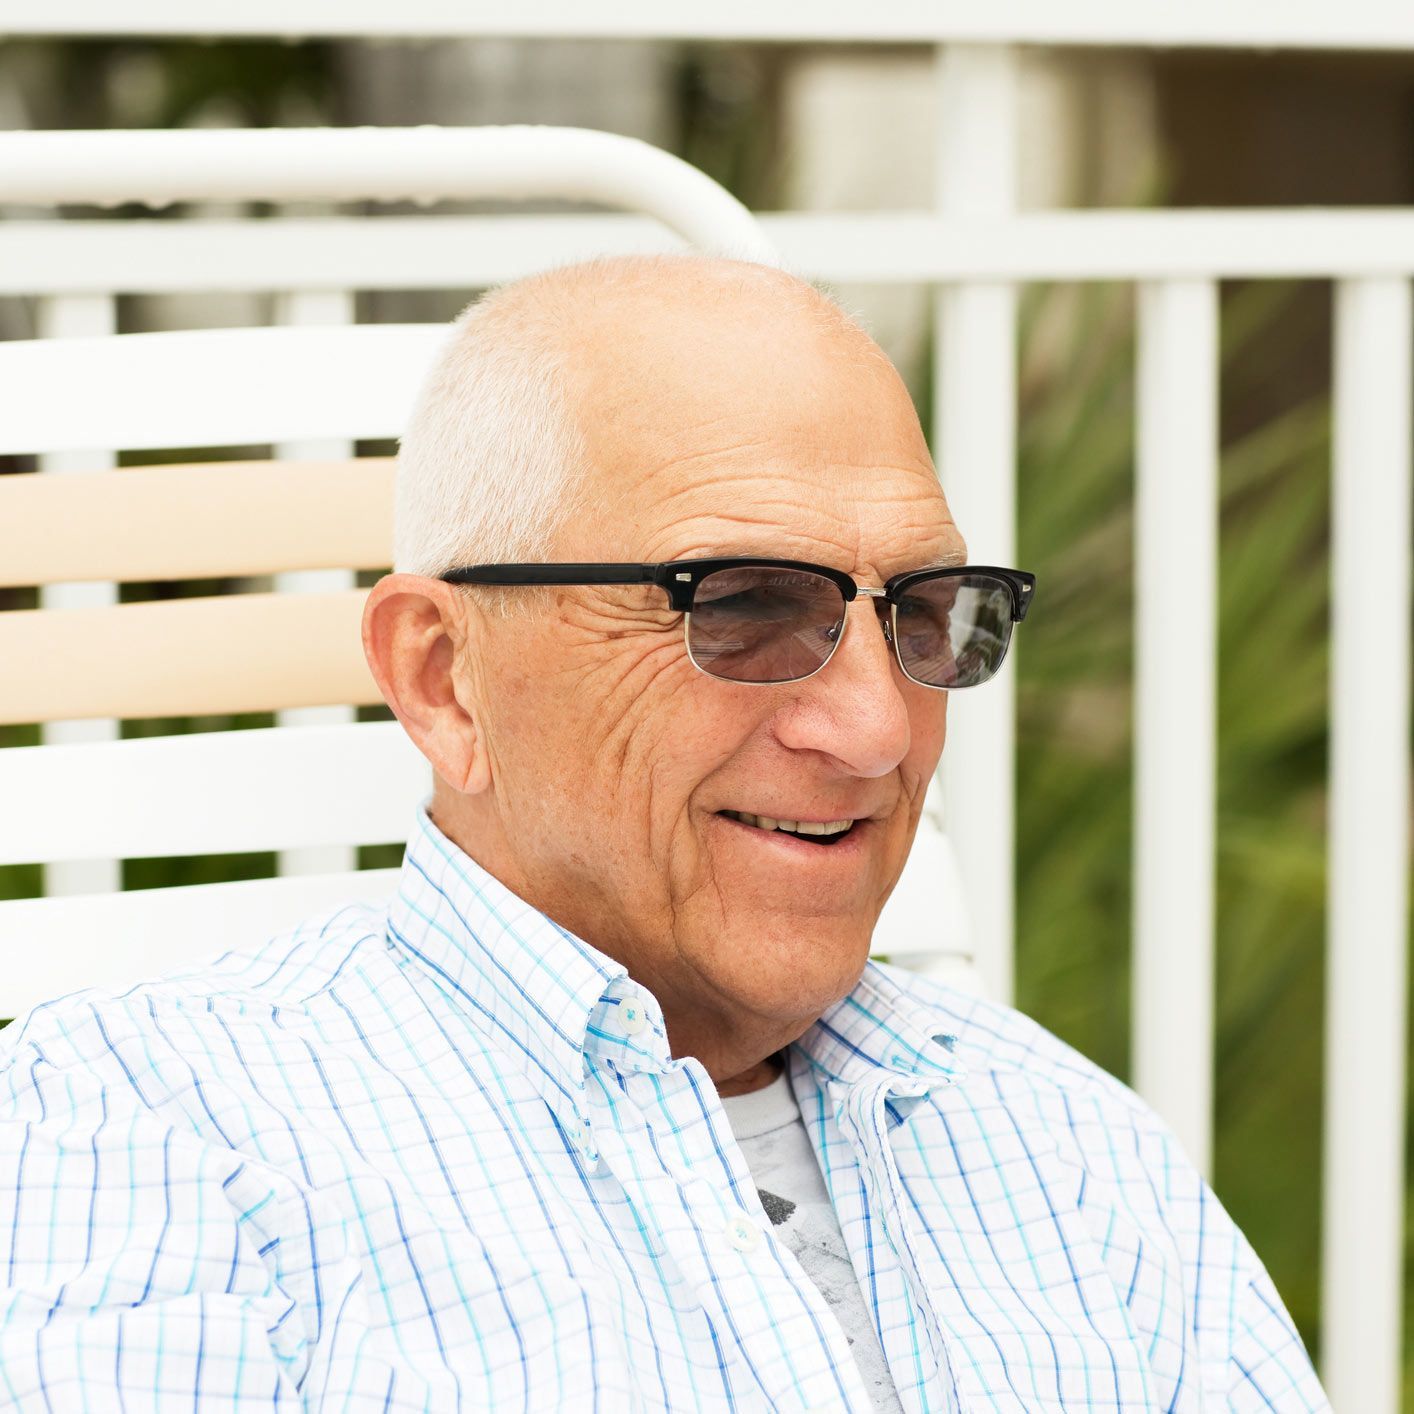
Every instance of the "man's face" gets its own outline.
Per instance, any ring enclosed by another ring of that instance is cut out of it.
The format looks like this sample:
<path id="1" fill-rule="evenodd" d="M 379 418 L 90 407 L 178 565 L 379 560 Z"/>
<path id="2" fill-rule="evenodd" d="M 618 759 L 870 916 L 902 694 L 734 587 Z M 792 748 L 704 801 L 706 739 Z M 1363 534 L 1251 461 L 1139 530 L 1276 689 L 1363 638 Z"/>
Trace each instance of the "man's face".
<path id="1" fill-rule="evenodd" d="M 685 651 L 682 619 L 655 586 L 554 590 L 548 604 L 505 620 L 470 609 L 481 730 L 491 762 L 491 801 L 514 876 L 503 880 L 564 926 L 622 962 L 669 1007 L 805 1023 L 849 990 L 863 967 L 878 914 L 903 867 L 945 734 L 947 694 L 915 685 L 901 675 L 869 599 L 852 602 L 842 643 L 824 669 L 802 682 L 765 686 L 719 681 L 696 669 Z M 657 561 L 727 553 L 782 557 L 834 566 L 871 585 L 963 552 L 906 391 L 890 367 L 790 309 L 771 320 L 749 301 L 684 306 L 667 297 L 585 319 L 573 387 L 594 468 L 590 513 L 563 531 L 553 559 Z M 732 819 L 728 813 L 795 821 L 857 821 L 843 840 L 827 846 Z"/>

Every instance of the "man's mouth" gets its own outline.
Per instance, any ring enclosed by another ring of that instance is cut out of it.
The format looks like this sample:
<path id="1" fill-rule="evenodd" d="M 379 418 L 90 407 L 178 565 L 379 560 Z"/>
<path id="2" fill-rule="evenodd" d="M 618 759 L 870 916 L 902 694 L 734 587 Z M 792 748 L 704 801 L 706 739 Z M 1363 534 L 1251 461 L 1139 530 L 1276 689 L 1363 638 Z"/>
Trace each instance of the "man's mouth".
<path id="1" fill-rule="evenodd" d="M 836 844 L 850 833 L 856 822 L 851 819 L 821 822 L 782 820 L 738 811 L 724 810 L 718 813 L 728 818 L 764 831 L 776 831 L 792 834 L 809 843 L 824 846 Z"/>

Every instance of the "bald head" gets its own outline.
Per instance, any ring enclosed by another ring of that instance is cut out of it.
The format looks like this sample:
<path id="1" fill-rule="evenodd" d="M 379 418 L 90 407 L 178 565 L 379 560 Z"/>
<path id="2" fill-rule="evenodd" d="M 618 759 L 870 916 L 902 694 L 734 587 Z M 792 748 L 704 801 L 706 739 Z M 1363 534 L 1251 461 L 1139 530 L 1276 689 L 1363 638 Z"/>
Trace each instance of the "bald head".
<path id="1" fill-rule="evenodd" d="M 842 346 L 884 357 L 866 333 L 832 298 L 799 276 L 772 266 L 696 253 L 666 255 L 602 257 L 541 273 L 502 287 L 486 300 L 526 318 L 541 318 L 561 329 L 591 331 L 646 317 L 656 310 L 669 317 L 745 312 L 751 317 L 799 321 L 822 337 L 839 337 Z"/>
<path id="2" fill-rule="evenodd" d="M 399 570 L 432 575 L 460 563 L 573 557 L 554 547 L 560 531 L 605 498 L 628 493 L 653 458 L 643 441 L 682 435 L 738 398 L 759 398 L 772 384 L 803 420 L 823 411 L 813 403 L 828 395 L 828 366 L 872 370 L 896 401 L 907 394 L 884 354 L 844 310 L 806 281 L 771 267 L 701 255 L 605 257 L 531 276 L 501 287 L 469 306 L 457 321 L 429 378 L 400 447 L 394 560 Z"/>

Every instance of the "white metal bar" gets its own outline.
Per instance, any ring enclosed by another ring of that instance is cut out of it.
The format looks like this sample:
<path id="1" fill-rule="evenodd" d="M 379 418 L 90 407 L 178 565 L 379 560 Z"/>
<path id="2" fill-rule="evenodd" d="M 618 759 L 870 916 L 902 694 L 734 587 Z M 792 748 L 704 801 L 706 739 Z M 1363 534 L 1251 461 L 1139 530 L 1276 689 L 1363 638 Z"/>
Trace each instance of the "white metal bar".
<path id="1" fill-rule="evenodd" d="M 1405 1127 L 1407 874 L 1409 857 L 1409 715 L 1411 551 L 1411 395 L 1414 306 L 1407 280 L 1357 279 L 1337 285 L 1334 356 L 1331 711 L 1322 1271 L 1323 1376 L 1335 1409 L 1391 1414 L 1400 1407 L 1401 1303 Z"/>
<path id="2" fill-rule="evenodd" d="M 431 770 L 397 723 L 367 723 L 291 730 L 275 728 L 124 740 L 110 743 L 8 748 L 0 753 L 0 864 L 100 858 L 120 852 L 132 857 L 232 853 L 322 845 L 387 843 L 406 839 L 417 803 L 431 790 Z"/>
<path id="3" fill-rule="evenodd" d="M 1213 930 L 1215 838 L 1216 594 L 1218 508 L 1218 307 L 1216 282 L 1184 280 L 1142 285 L 1138 309 L 1136 529 L 1134 917 L 1133 926 L 1133 1074 L 1135 1087 L 1170 1124 L 1195 1166 L 1211 1175 L 1213 1036 Z"/>
<path id="4" fill-rule="evenodd" d="M 235 446 L 310 438 L 385 438 L 400 434 L 423 375 L 448 332 L 445 325 L 388 325 L 339 328 L 256 328 L 129 334 L 114 339 L 0 341 L 0 385 L 7 395 L 0 416 L 0 454 L 113 446 L 144 449 Z M 169 398 L 167 388 L 181 386 L 182 398 Z M 83 400 L 72 398 L 73 387 L 84 388 Z M 203 371 L 200 380 L 189 377 L 193 366 Z"/>
<path id="5" fill-rule="evenodd" d="M 546 126 L 428 128 L 214 129 L 90 131 L 28 131 L 0 133 L 0 190 L 9 204 L 144 202 L 156 206 L 191 200 L 438 200 L 462 196 L 513 199 L 553 196 L 635 210 L 654 217 L 700 249 L 773 264 L 779 259 L 747 208 L 704 173 L 675 156 L 640 140 L 605 132 Z"/>
<path id="6" fill-rule="evenodd" d="M 525 0 L 511 7 L 486 0 L 343 0 L 251 0 L 210 13 L 183 0 L 128 0 L 119 8 L 107 0 L 47 0 L 43 6 L 13 5 L 0 24 L 0 35 L 173 35 L 372 38 L 501 37 L 856 43 L 981 43 L 1404 49 L 1414 48 L 1414 19 L 1398 0 L 1353 0 L 1336 8 L 1318 0 L 1290 0 L 1278 7 L 1259 0 L 1153 0 L 1144 6 L 1116 6 L 1112 0 L 994 0 L 983 6 L 964 0 L 893 0 L 885 6 L 832 3 L 803 6 L 796 0 L 717 0 L 712 6 L 671 6 L 655 0 L 617 0 L 612 4 L 585 5 L 582 0 Z"/>
<path id="7" fill-rule="evenodd" d="M 49 296 L 38 301 L 37 328 L 41 339 L 107 338 L 116 333 L 116 304 L 110 293 Z M 52 896 L 105 892 L 121 889 L 122 869 L 120 858 L 100 858 L 49 863 L 44 867 L 44 892 Z M 40 592 L 40 607 L 47 609 L 102 607 L 118 602 L 118 587 L 112 583 L 84 582 L 47 585 Z M 46 722 L 40 737 L 45 744 L 68 744 L 117 740 L 120 724 L 111 718 Z M 90 450 L 75 452 L 52 452 L 40 458 L 40 470 L 53 474 L 96 471 L 111 468 L 117 460 L 110 450 Z"/>
<path id="8" fill-rule="evenodd" d="M 975 282 L 942 286 L 935 294 L 935 456 L 950 507 L 975 563 L 1012 564 L 1015 556 L 1016 290 L 1010 283 Z M 1014 767 L 1015 661 L 981 692 L 950 694 L 942 776 L 945 820 L 969 895 L 979 968 L 991 996 L 1004 1003 L 1012 1000 L 1014 969 Z M 938 56 L 937 202 L 943 219 L 1003 216 L 1015 207 L 1017 55 L 1007 48 L 944 48 Z"/>
<path id="9" fill-rule="evenodd" d="M 351 326 L 356 315 L 352 292 L 333 290 L 285 292 L 276 297 L 276 322 L 282 325 Z M 357 868 L 357 847 L 334 844 L 279 851 L 277 866 L 280 875 L 324 875 L 351 871 Z M 355 588 L 356 578 L 353 571 L 335 569 L 290 572 L 275 576 L 275 590 L 288 593 L 323 593 Z M 345 438 L 281 441 L 273 447 L 277 460 L 337 460 L 353 455 L 353 444 Z M 349 705 L 290 709 L 277 713 L 276 720 L 279 727 L 331 726 L 356 721 L 356 710 Z"/>
<path id="10" fill-rule="evenodd" d="M 682 249 L 682 243 L 651 219 L 619 214 L 428 216 L 123 221 L 15 220 L 0 223 L 0 294 L 107 291 L 154 293 L 205 290 L 266 291 L 292 282 L 307 290 L 356 288 L 469 289 L 495 285 L 549 267 L 612 252 L 654 253 Z M 1414 212 L 1402 209 L 1262 211 L 1080 211 L 1025 213 L 999 220 L 912 212 L 762 213 L 758 223 L 792 270 L 827 281 L 909 284 L 971 280 L 1133 280 L 1163 278 L 1327 278 L 1335 274 L 1414 274 Z"/>
<path id="11" fill-rule="evenodd" d="M 231 950 L 247 952 L 311 916 L 361 902 L 379 908 L 396 889 L 397 869 L 344 874 L 210 884 L 61 899 L 0 901 L 0 1017 L 18 1017 L 34 1006 L 84 987 L 123 988 L 174 969 L 196 966 Z"/>

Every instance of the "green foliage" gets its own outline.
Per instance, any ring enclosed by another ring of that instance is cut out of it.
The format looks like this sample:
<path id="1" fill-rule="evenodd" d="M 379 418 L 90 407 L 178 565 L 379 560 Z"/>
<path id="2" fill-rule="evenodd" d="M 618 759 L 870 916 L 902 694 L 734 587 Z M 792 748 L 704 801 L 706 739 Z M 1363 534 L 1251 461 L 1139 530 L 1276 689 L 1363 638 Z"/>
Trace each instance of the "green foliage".
<path id="1" fill-rule="evenodd" d="M 264 127 L 283 123 L 330 121 L 336 98 L 334 44 L 309 42 L 230 41 L 219 44 L 177 39 L 69 39 L 61 40 L 9 40 L 0 54 L 0 73 L 19 98 L 29 125 L 40 128 L 163 128 L 205 125 Z"/>

